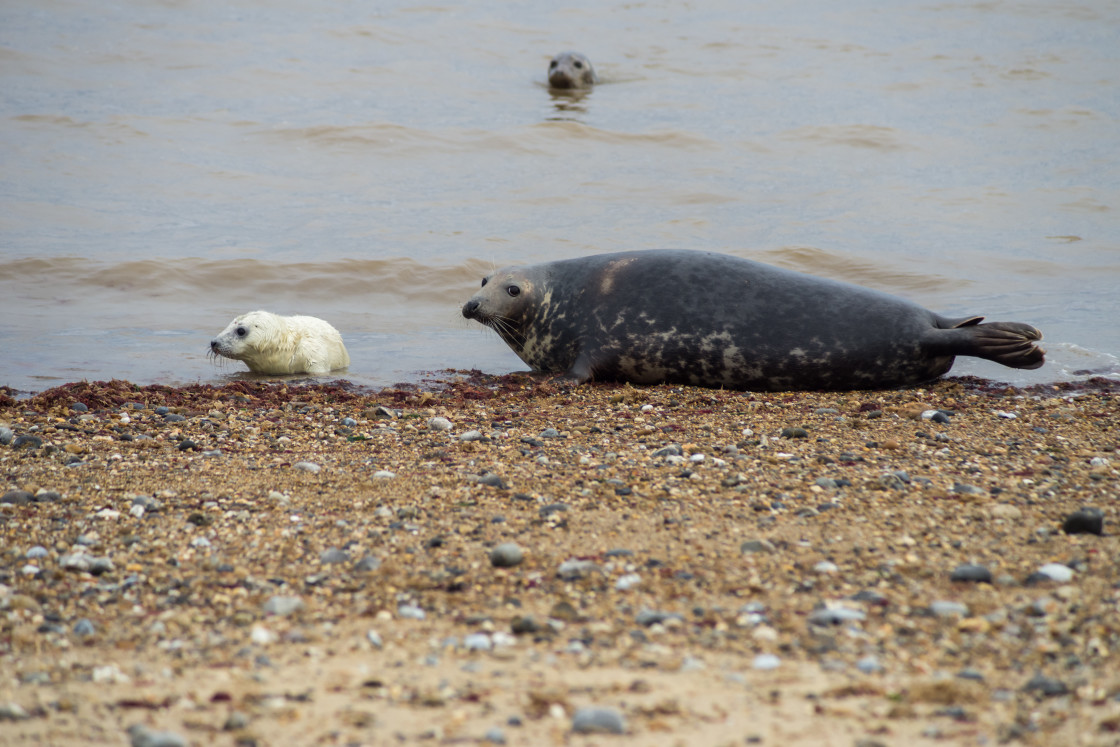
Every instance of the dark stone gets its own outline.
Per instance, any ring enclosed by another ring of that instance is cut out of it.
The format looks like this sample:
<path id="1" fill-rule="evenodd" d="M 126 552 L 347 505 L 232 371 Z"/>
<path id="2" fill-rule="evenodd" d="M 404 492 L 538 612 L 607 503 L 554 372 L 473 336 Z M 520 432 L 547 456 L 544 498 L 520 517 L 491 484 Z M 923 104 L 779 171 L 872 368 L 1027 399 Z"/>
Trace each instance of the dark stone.
<path id="1" fill-rule="evenodd" d="M 1062 682 L 1039 673 L 1030 679 L 1023 688 L 1023 692 L 1037 692 L 1046 697 L 1053 697 L 1069 693 L 1068 687 Z"/>
<path id="2" fill-rule="evenodd" d="M 949 577 L 951 581 L 982 583 L 992 583 L 992 575 L 990 570 L 983 565 L 964 564 L 956 568 Z"/>
<path id="3" fill-rule="evenodd" d="M 489 473 L 480 477 L 479 484 L 495 487 L 503 490 L 508 489 L 508 487 L 499 475 L 493 473 Z"/>
<path id="4" fill-rule="evenodd" d="M 1100 509 L 1092 507 L 1084 507 L 1066 516 L 1061 529 L 1068 534 L 1090 534 L 1099 535 L 1103 534 L 1103 514 Z"/>
<path id="5" fill-rule="evenodd" d="M 30 492 L 19 490 L 10 490 L 0 497 L 0 503 L 19 505 L 26 505 L 30 503 L 34 500 L 34 496 Z"/>

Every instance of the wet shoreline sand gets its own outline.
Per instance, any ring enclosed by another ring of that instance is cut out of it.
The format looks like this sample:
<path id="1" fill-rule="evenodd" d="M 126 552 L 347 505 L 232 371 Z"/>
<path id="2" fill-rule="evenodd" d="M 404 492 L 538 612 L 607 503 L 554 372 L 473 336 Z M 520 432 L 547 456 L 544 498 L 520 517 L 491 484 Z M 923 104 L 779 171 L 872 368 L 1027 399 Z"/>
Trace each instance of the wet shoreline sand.
<path id="1" fill-rule="evenodd" d="M 123 744 L 131 724 L 171 732 L 190 744 L 481 744 L 486 733 L 509 744 L 999 744 L 1114 744 L 1120 727 L 1117 508 L 1120 486 L 1120 397 L 1111 381 L 1013 389 L 978 380 L 948 379 L 924 389 L 828 393 L 738 393 L 681 387 L 569 386 L 518 375 L 447 374 L 438 381 L 371 392 L 340 383 L 299 385 L 256 382 L 176 388 L 113 382 L 71 384 L 19 401 L 0 394 L 4 504 L 0 505 L 0 704 L 6 717 L 0 744 Z M 573 714 L 586 707 L 604 708 L 624 720 L 624 735 L 572 733 Z M 1102 511 L 1104 534 L 1066 533 L 1062 522 L 1086 506 Z M 520 563 L 496 568 L 490 553 L 505 542 L 523 550 Z M 952 581 L 953 572 L 970 563 L 988 569 L 991 582 Z M 1050 563 L 1066 567 L 1068 581 L 1038 575 Z"/>

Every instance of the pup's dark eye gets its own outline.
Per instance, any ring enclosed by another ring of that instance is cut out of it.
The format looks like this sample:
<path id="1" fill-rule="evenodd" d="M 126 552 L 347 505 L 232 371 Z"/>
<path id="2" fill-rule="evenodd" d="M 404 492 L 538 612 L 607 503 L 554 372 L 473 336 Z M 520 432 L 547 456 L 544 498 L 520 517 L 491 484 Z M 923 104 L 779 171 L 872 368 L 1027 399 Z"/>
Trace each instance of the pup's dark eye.
<path id="1" fill-rule="evenodd" d="M 578 60 L 574 62 L 574 67 L 577 69 L 582 69 L 583 65 L 582 62 Z"/>
<path id="2" fill-rule="evenodd" d="M 486 286 L 489 280 L 488 276 L 487 278 L 483 278 L 481 282 L 481 286 L 484 287 Z"/>
<path id="3" fill-rule="evenodd" d="M 557 67 L 559 61 L 553 60 L 550 63 L 550 69 Z"/>
<path id="4" fill-rule="evenodd" d="M 515 297 L 520 294 L 521 290 L 518 286 L 512 285 L 507 288 L 507 292 L 511 297 Z"/>
<path id="5" fill-rule="evenodd" d="M 238 337 L 245 337 L 248 333 L 248 328 L 241 326 L 236 329 L 236 333 Z"/>

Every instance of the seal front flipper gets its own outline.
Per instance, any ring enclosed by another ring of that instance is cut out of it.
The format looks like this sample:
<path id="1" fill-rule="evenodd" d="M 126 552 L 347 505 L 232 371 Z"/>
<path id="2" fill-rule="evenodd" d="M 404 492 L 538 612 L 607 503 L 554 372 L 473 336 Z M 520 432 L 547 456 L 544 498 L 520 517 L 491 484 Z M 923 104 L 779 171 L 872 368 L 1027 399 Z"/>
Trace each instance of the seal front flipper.
<path id="1" fill-rule="evenodd" d="M 984 317 L 969 317 L 955 320 L 938 319 L 938 339 L 931 348 L 935 352 L 957 356 L 972 356 L 994 361 L 1006 366 L 1022 369 L 1037 369 L 1044 364 L 1045 351 L 1034 343 L 1042 339 L 1042 333 L 1031 325 L 1014 322 L 999 322 L 981 323 Z"/>
<path id="2" fill-rule="evenodd" d="M 569 368 L 563 373 L 563 378 L 567 379 L 579 384 L 585 383 L 592 377 L 592 356 L 585 351 L 581 351 Z"/>

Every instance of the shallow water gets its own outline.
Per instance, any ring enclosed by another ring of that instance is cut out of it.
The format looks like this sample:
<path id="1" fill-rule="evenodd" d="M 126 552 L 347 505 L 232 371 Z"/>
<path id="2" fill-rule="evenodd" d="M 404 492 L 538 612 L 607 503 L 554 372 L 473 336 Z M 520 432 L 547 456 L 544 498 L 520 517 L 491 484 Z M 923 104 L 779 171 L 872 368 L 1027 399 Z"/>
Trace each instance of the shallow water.
<path id="1" fill-rule="evenodd" d="M 965 358 L 953 370 L 1022 384 L 1078 378 L 1083 370 L 1120 375 L 1120 3 L 915 4 L 751 3 L 519 3 L 498 8 L 342 2 L 120 2 L 110 5 L 7 1 L 0 8 L 0 384 L 30 392 L 72 380 L 124 378 L 140 383 L 218 382 L 243 375 L 241 363 L 207 360 L 207 342 L 236 315 L 255 308 L 325 317 L 343 332 L 353 362 L 345 377 L 372 386 L 412 380 L 447 367 L 503 372 L 524 367 L 494 334 L 462 319 L 458 310 L 491 267 L 612 251 L 661 247 L 722 251 L 891 291 L 944 313 L 1031 322 L 1045 331 L 1049 363 L 1030 373 Z M 583 97 L 552 94 L 543 83 L 550 55 L 570 47 L 588 54 L 605 82 Z"/>

